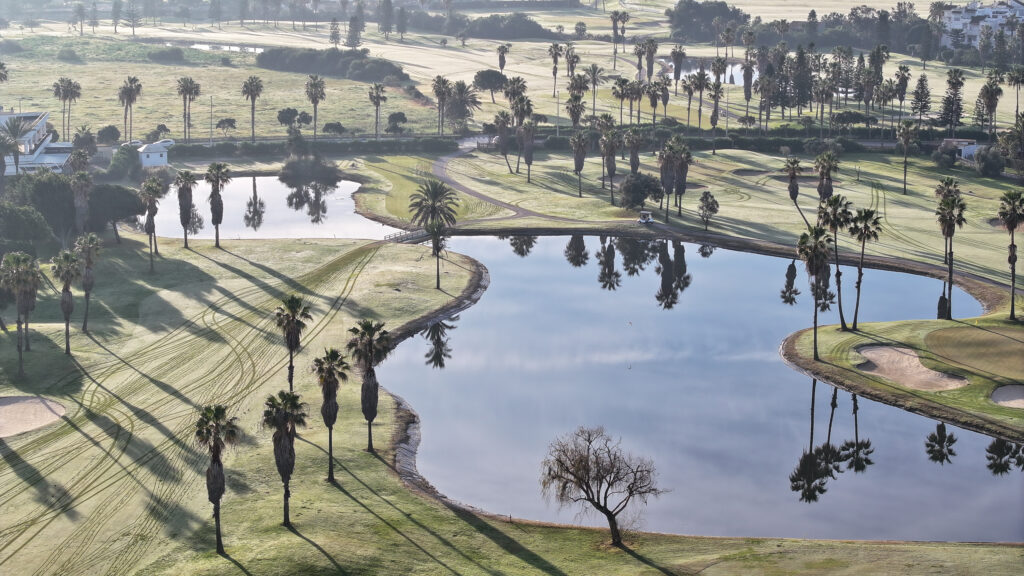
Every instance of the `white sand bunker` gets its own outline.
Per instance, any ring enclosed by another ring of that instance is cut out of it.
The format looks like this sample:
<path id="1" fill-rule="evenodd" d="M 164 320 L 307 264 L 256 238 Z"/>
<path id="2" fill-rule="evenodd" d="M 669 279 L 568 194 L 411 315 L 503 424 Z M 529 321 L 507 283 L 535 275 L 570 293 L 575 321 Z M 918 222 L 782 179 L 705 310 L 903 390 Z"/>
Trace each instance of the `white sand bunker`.
<path id="1" fill-rule="evenodd" d="M 1019 408 L 1024 409 L 1024 385 L 1007 385 L 998 388 L 993 392 L 991 397 L 992 401 L 999 405 L 1014 408 Z"/>
<path id="2" fill-rule="evenodd" d="M 18 396 L 14 397 L 0 397 L 0 437 L 9 437 L 41 427 L 56 421 L 66 413 L 64 406 L 56 402 L 33 396 Z"/>
<path id="3" fill-rule="evenodd" d="M 931 370 L 922 365 L 916 352 L 906 347 L 880 346 L 865 346 L 856 351 L 868 360 L 857 367 L 862 371 L 875 374 L 909 388 L 926 391 L 938 391 L 956 389 L 967 385 L 967 380 L 961 377 Z"/>

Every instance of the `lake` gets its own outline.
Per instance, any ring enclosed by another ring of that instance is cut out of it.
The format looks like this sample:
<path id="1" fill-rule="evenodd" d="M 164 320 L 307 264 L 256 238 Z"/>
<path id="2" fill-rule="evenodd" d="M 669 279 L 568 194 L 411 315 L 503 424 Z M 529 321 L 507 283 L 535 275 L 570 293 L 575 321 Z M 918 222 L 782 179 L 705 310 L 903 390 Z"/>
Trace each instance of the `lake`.
<path id="1" fill-rule="evenodd" d="M 582 425 L 602 425 L 630 451 L 652 458 L 659 472 L 659 485 L 672 491 L 651 502 L 639 526 L 646 530 L 684 534 L 813 538 L 1003 541 L 1024 541 L 1024 473 L 996 477 L 985 466 L 989 437 L 951 427 L 956 455 L 943 466 L 929 460 L 924 443 L 935 421 L 859 397 L 856 430 L 850 394 L 839 390 L 834 415 L 830 409 L 833 388 L 798 374 L 782 363 L 777 349 L 785 336 L 813 322 L 806 276 L 797 260 L 796 305 L 781 302 L 790 260 L 718 249 L 703 259 L 700 246 L 577 238 L 570 246 L 570 237 L 464 238 L 452 239 L 450 249 L 477 258 L 490 269 L 491 284 L 479 303 L 461 313 L 446 336 L 451 356 L 440 370 L 424 363 L 431 346 L 421 336 L 405 341 L 377 371 L 382 384 L 407 400 L 421 417 L 420 472 L 445 495 L 494 513 L 530 519 L 573 523 L 576 510 L 562 510 L 540 497 L 539 468 L 551 440 Z M 870 270 L 865 273 L 861 322 L 934 317 L 943 282 L 918 276 Z M 813 425 L 814 445 L 870 439 L 872 464 L 860 473 L 845 469 L 830 480 L 816 503 L 802 502 L 789 479 L 809 444 Z M 954 290 L 954 315 L 961 317 L 981 314 L 981 306 L 960 289 Z M 856 269 L 844 269 L 844 302 L 848 320 L 852 317 Z M 839 322 L 834 309 L 822 315 L 822 324 Z M 588 517 L 583 523 L 605 526 L 602 518 Z"/>
<path id="2" fill-rule="evenodd" d="M 235 177 L 222 192 L 224 203 L 224 214 L 220 232 L 222 239 L 287 238 L 348 238 L 379 239 L 398 230 L 367 219 L 355 213 L 353 194 L 359 187 L 359 183 L 343 180 L 334 188 L 309 187 L 299 190 L 290 188 L 273 176 Z M 161 202 L 155 221 L 157 233 L 160 237 L 181 238 L 183 234 L 179 219 L 177 195 L 173 187 Z M 206 225 L 197 235 L 189 234 L 190 238 L 212 239 L 214 235 L 208 201 L 210 186 L 202 181 L 193 193 L 193 200 Z"/>

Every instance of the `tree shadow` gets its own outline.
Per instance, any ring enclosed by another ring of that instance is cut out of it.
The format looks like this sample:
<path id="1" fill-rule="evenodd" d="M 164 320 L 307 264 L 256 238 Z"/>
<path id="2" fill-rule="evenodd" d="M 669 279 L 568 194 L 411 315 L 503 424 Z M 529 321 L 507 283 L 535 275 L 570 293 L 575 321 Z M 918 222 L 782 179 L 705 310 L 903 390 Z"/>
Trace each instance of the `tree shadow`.
<path id="1" fill-rule="evenodd" d="M 667 576 L 680 576 L 680 574 L 687 574 L 690 572 L 675 572 L 658 564 L 633 550 L 624 544 L 619 547 L 626 553 L 636 560 Z"/>
<path id="2" fill-rule="evenodd" d="M 82 407 L 87 420 L 109 436 L 116 445 L 124 437 L 124 444 L 120 451 L 133 463 L 146 468 L 153 474 L 162 480 L 177 482 L 181 480 L 181 474 L 157 448 L 129 429 L 123 426 L 106 415 L 94 411 L 87 407 Z"/>
<path id="3" fill-rule="evenodd" d="M 63 485 L 47 480 L 42 472 L 21 457 L 13 448 L 0 437 L 0 457 L 7 466 L 27 485 L 33 488 L 36 492 L 35 500 L 40 504 L 51 510 L 64 514 L 72 521 L 77 521 L 79 517 L 78 513 L 73 509 L 74 503 L 74 497 Z"/>
<path id="4" fill-rule="evenodd" d="M 349 574 L 324 548 L 304 535 L 292 524 L 288 529 L 288 530 L 315 548 L 326 558 L 333 564 L 338 574 Z"/>
<path id="5" fill-rule="evenodd" d="M 145 379 L 159 388 L 165 393 L 190 406 L 196 408 L 196 404 L 188 397 L 183 394 L 175 388 L 164 382 L 154 378 L 143 372 L 138 369 L 132 364 L 107 347 L 91 334 L 89 334 L 89 338 L 99 347 L 112 357 L 120 362 Z M 122 400 L 107 389 L 103 389 L 120 400 Z M 96 380 L 92 381 L 103 388 Z M 82 369 L 82 372 L 88 376 L 88 373 Z"/>
<path id="6" fill-rule="evenodd" d="M 238 568 L 241 572 L 247 576 L 252 576 L 252 573 L 247 570 L 239 561 L 235 559 L 229 554 L 226 552 L 219 555 L 228 560 Z"/>
<path id="7" fill-rule="evenodd" d="M 567 574 L 551 563 L 492 525 L 476 514 L 466 509 L 444 501 L 444 505 L 460 519 L 506 552 L 529 564 L 545 574 L 561 576 L 567 576 Z"/>
<path id="8" fill-rule="evenodd" d="M 236 258 L 245 262 L 251 266 L 279 280 L 286 285 L 293 291 L 310 295 L 314 295 L 304 286 L 290 277 L 268 266 L 255 262 L 244 257 L 222 248 L 222 251 Z M 237 273 L 257 283 L 256 278 L 239 271 Z M 236 270 L 238 269 L 224 263 L 215 261 L 218 264 L 230 270 Z"/>

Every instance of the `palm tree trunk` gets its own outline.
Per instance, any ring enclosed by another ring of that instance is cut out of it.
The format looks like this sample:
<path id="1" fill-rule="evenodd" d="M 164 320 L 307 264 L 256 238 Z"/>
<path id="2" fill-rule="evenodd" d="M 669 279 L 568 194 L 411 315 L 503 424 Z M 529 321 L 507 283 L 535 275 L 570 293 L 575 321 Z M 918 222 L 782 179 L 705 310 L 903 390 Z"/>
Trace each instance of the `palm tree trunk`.
<path id="1" fill-rule="evenodd" d="M 293 355 L 293 351 L 289 348 L 289 358 L 288 377 L 289 391 L 293 393 L 293 376 L 294 372 Z"/>
<path id="2" fill-rule="evenodd" d="M 290 490 L 289 483 L 285 481 L 284 485 L 283 508 L 283 525 L 287 527 L 291 526 L 290 520 L 289 509 Z"/>
<path id="3" fill-rule="evenodd" d="M 813 448 L 814 444 L 813 440 L 814 432 L 814 417 L 816 398 L 816 390 L 817 380 L 812 377 L 812 389 L 811 408 L 810 413 L 811 417 L 810 425 L 809 452 L 813 452 Z M 817 311 L 817 306 L 815 308 Z"/>
<path id="4" fill-rule="evenodd" d="M 436 289 L 440 290 L 441 288 L 440 283 L 439 268 L 440 256 L 439 252 L 435 255 L 436 265 Z"/>
<path id="5" fill-rule="evenodd" d="M 903 173 L 903 194 L 906 195 L 907 191 L 907 184 L 908 150 L 908 146 L 904 144 L 904 150 Z"/>
<path id="6" fill-rule="evenodd" d="M 251 101 L 251 142 L 255 144 L 255 97 Z"/>
<path id="7" fill-rule="evenodd" d="M 216 502 L 214 505 L 214 515 L 216 535 L 216 548 L 217 554 L 223 555 L 225 552 L 223 545 L 221 529 L 220 502 Z"/>
<path id="8" fill-rule="evenodd" d="M 187 249 L 189 248 L 188 241 L 188 230 L 186 227 L 183 231 L 184 235 L 184 248 Z"/>
<path id="9" fill-rule="evenodd" d="M 155 233 L 152 236 L 153 246 L 153 250 L 155 254 L 159 255 L 159 250 L 158 248 L 157 237 Z"/>
<path id="10" fill-rule="evenodd" d="M 858 328 L 859 307 L 863 274 L 863 270 L 864 256 L 866 244 L 866 239 L 862 241 L 862 248 L 858 268 L 858 274 L 855 286 L 856 290 L 856 295 L 855 310 L 852 328 L 856 332 Z"/>
<path id="11" fill-rule="evenodd" d="M 70 345 L 70 318 L 68 317 L 65 321 L 65 341 L 66 347 L 65 352 L 66 356 L 71 354 Z"/>
<path id="12" fill-rule="evenodd" d="M 838 388 L 833 387 L 833 392 L 830 404 L 830 415 L 826 443 L 831 445 L 831 433 L 834 420 L 834 416 L 837 406 L 837 402 Z"/>
<path id="13" fill-rule="evenodd" d="M 819 361 L 820 359 L 818 351 L 818 298 L 816 294 L 813 299 L 814 310 L 813 319 L 813 356 L 815 361 Z M 813 403 L 812 405 L 812 415 L 813 413 Z M 813 426 L 812 428 L 812 436 L 813 434 Z"/>
<path id="14" fill-rule="evenodd" d="M 219 239 L 219 224 L 215 226 L 215 246 L 216 248 L 220 248 Z"/>
<path id="15" fill-rule="evenodd" d="M 314 141 L 316 141 L 318 132 L 317 133 L 318 115 L 318 105 L 314 105 L 313 125 L 314 133 Z M 492 96 L 493 98 L 493 93 Z"/>
<path id="16" fill-rule="evenodd" d="M 528 163 L 527 165 L 528 173 L 528 183 L 531 183 L 531 172 L 532 164 Z"/>
<path id="17" fill-rule="evenodd" d="M 845 320 L 842 304 L 841 279 L 842 274 L 839 263 L 838 246 L 838 227 L 834 234 L 835 256 L 835 261 L 836 269 L 835 276 L 837 291 L 837 298 L 838 308 L 841 324 L 841 331 L 847 331 L 848 327 Z"/>
<path id="18" fill-rule="evenodd" d="M 368 441 L 367 452 L 371 453 L 375 452 L 373 445 L 372 432 L 372 421 L 367 421 Z"/>
<path id="19" fill-rule="evenodd" d="M 951 302 L 953 287 L 953 252 L 952 237 L 949 241 L 948 276 L 948 286 L 947 309 L 946 320 L 952 320 L 952 306 Z"/>
<path id="20" fill-rule="evenodd" d="M 329 435 L 329 474 L 327 478 L 328 482 L 335 482 L 334 470 L 333 447 L 333 427 L 328 427 Z"/>
<path id="21" fill-rule="evenodd" d="M 23 362 L 24 335 L 22 321 L 20 315 L 17 316 L 17 339 L 18 361 L 18 371 L 19 377 L 24 377 Z"/>
<path id="22" fill-rule="evenodd" d="M 1011 253 L 1010 261 L 1011 277 L 1011 298 L 1010 302 L 1011 306 L 1010 311 L 1010 320 L 1015 320 L 1015 275 L 1016 253 L 1016 249 L 1014 237 L 1014 230 L 1011 228 L 1011 243 L 1010 247 Z"/>
<path id="23" fill-rule="evenodd" d="M 152 235 L 150 235 L 150 272 L 154 272 L 153 253 L 153 248 Z"/>
<path id="24" fill-rule="evenodd" d="M 578 197 L 582 198 L 582 196 L 581 173 L 577 173 L 578 179 Z"/>
<path id="25" fill-rule="evenodd" d="M 82 330 L 84 332 L 88 332 L 88 316 L 91 291 L 85 291 L 85 308 L 83 325 Z"/>

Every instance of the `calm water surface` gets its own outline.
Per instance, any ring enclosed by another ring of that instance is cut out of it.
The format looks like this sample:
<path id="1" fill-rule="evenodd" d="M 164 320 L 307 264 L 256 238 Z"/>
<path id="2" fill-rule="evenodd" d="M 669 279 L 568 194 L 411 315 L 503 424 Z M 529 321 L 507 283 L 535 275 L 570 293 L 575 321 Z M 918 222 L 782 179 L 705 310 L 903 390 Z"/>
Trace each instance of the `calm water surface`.
<path id="1" fill-rule="evenodd" d="M 275 177 L 235 177 L 222 193 L 224 201 L 224 220 L 221 225 L 221 237 L 226 239 L 279 238 L 354 238 L 379 239 L 397 230 L 365 218 L 355 213 L 352 195 L 360 186 L 356 182 L 342 181 L 335 187 L 316 187 L 290 188 Z M 173 189 L 161 202 L 156 218 L 157 234 L 163 237 L 182 238 L 176 193 Z M 204 228 L 192 237 L 212 239 L 214 235 L 208 201 L 210 186 L 202 181 L 193 194 L 193 201 L 205 223 Z"/>
<path id="2" fill-rule="evenodd" d="M 648 530 L 702 535 L 888 539 L 1024 541 L 1024 475 L 1016 470 L 997 478 L 985 467 L 989 437 L 950 427 L 957 440 L 951 462 L 941 466 L 929 460 L 924 440 L 937 427 L 934 421 L 860 398 L 856 436 L 872 443 L 871 464 L 861 473 L 845 470 L 829 480 L 817 503 L 806 503 L 791 489 L 790 476 L 811 441 L 818 447 L 830 437 L 836 447 L 855 437 L 851 394 L 839 391 L 834 416 L 830 409 L 833 388 L 817 383 L 812 424 L 812 381 L 782 364 L 777 349 L 785 336 L 812 323 L 806 276 L 800 263 L 794 285 L 800 292 L 793 307 L 781 302 L 789 260 L 720 250 L 703 259 L 697 246 L 616 242 L 616 258 L 596 257 L 602 244 L 596 236 L 583 239 L 588 262 L 576 268 L 567 261 L 568 236 L 536 239 L 455 238 L 450 249 L 477 258 L 489 268 L 492 283 L 480 302 L 460 315 L 447 335 L 451 356 L 442 370 L 424 364 L 431 347 L 423 337 L 404 342 L 378 371 L 382 384 L 407 399 L 421 416 L 422 435 L 418 463 L 422 474 L 446 495 L 493 512 L 532 519 L 573 522 L 577 515 L 542 500 L 539 483 L 540 463 L 551 440 L 581 425 L 602 425 L 629 450 L 652 458 L 660 473 L 660 485 L 672 491 L 649 504 L 641 526 Z M 941 281 L 889 272 L 867 271 L 860 319 L 870 321 L 934 317 Z M 956 289 L 953 312 L 960 317 L 980 314 L 980 304 Z M 852 317 L 855 269 L 844 271 L 847 318 Z M 578 245 L 568 255 L 580 265 L 583 257 Z M 822 323 L 838 322 L 835 311 L 823 314 Z"/>

